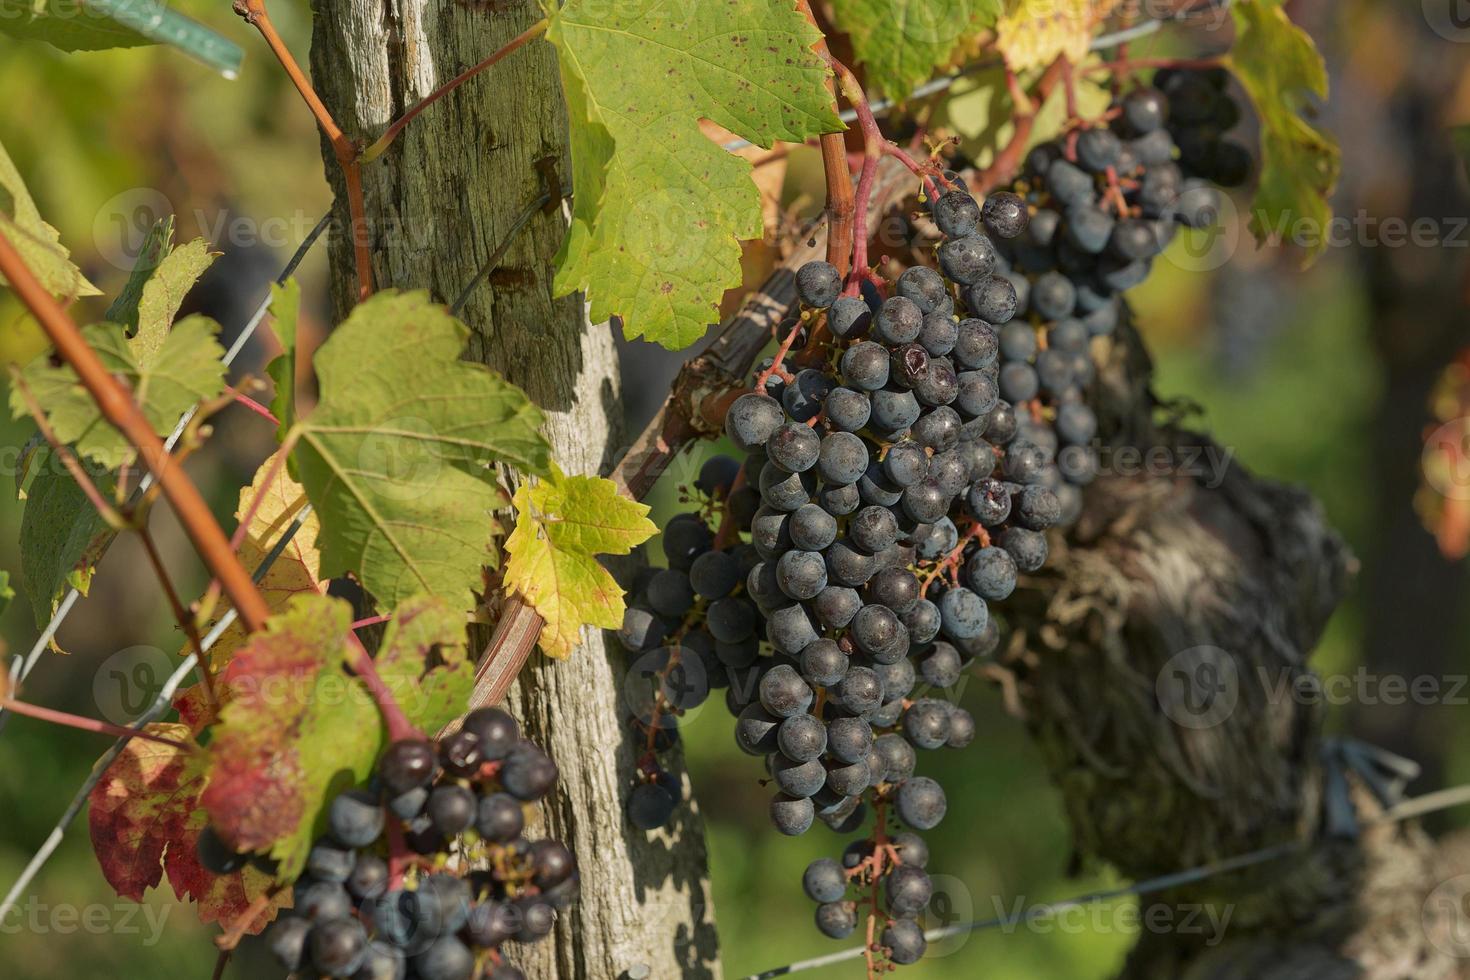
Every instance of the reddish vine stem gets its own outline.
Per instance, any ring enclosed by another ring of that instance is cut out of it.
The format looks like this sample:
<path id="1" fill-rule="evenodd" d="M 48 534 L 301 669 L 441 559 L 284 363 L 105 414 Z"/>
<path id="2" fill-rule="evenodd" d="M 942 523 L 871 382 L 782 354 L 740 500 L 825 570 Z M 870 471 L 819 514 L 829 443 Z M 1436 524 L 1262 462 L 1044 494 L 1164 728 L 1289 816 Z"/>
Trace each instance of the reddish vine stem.
<path id="1" fill-rule="evenodd" d="M 434 103 L 547 31 L 549 23 L 544 17 L 482 61 L 451 79 L 422 99 L 389 125 L 378 139 L 363 150 L 359 159 L 363 163 L 373 162 L 388 149 L 401 131 L 421 113 Z"/>
<path id="2" fill-rule="evenodd" d="M 40 284 L 6 236 L 0 232 L 0 271 L 55 345 L 58 355 L 71 366 L 107 421 L 121 432 L 137 449 L 173 507 L 184 530 L 207 567 L 217 576 L 248 631 L 258 631 L 269 615 L 269 609 L 252 578 L 229 545 L 229 541 L 194 483 L 164 448 L 162 441 L 125 388 L 106 368 L 62 307 Z"/>
<path id="3" fill-rule="evenodd" d="M 176 622 L 184 632 L 197 662 L 197 668 L 209 708 L 216 710 L 220 707 L 214 684 L 213 673 L 204 649 L 196 618 L 184 606 L 173 583 L 146 522 L 139 522 L 137 531 L 150 564 L 153 568 Z"/>
<path id="4" fill-rule="evenodd" d="M 0 707 L 24 716 L 74 729 L 123 738 L 141 738 L 192 752 L 192 745 L 140 729 L 114 725 L 103 721 L 4 697 L 0 701 Z"/>
<path id="5" fill-rule="evenodd" d="M 382 614 L 354 621 L 349 628 L 355 631 L 359 629 L 388 622 L 392 619 L 392 614 Z"/>
<path id="6" fill-rule="evenodd" d="M 39 431 L 102 518 L 115 530 L 125 529 L 130 523 L 116 507 L 109 503 L 69 447 L 58 440 L 45 412 L 17 367 L 10 365 L 10 372 L 13 384 L 25 403 Z"/>
<path id="7" fill-rule="evenodd" d="M 827 260 L 844 277 L 849 273 L 854 237 L 856 207 L 851 173 L 847 165 L 845 136 L 842 132 L 822 134 L 819 140 L 823 162 L 826 191 L 825 213 L 828 222 Z M 820 27 L 808 0 L 797 0 L 797 7 L 814 27 Z M 815 48 L 820 57 L 831 59 L 824 33 Z M 835 81 L 830 78 L 826 84 L 835 102 L 837 92 Z"/>
<path id="8" fill-rule="evenodd" d="M 372 696 L 382 715 L 391 742 L 421 738 L 422 734 L 405 716 L 392 691 L 378 673 L 372 657 L 354 633 L 349 633 L 350 650 L 347 660 L 349 666 L 359 677 Z"/>
<path id="9" fill-rule="evenodd" d="M 1015 117 L 1013 137 L 996 156 L 990 166 L 976 176 L 971 183 L 972 190 L 981 195 L 988 193 L 996 187 L 1010 180 L 1018 169 L 1036 123 L 1037 111 Z M 1063 59 L 1059 58 L 1051 64 L 1036 85 L 1032 98 L 1032 106 L 1042 105 L 1055 87 L 1062 74 Z"/>
<path id="10" fill-rule="evenodd" d="M 373 284 L 364 195 L 361 180 L 358 145 L 344 134 L 276 30 L 265 7 L 265 0 L 234 0 L 234 11 L 249 24 L 257 29 L 310 110 L 332 146 L 334 155 L 343 172 L 348 201 L 350 231 L 359 290 L 359 302 L 373 293 Z"/>
<path id="11" fill-rule="evenodd" d="M 259 402 L 236 389 L 230 388 L 228 394 L 234 401 L 275 425 L 279 426 L 280 422 L 268 408 Z"/>

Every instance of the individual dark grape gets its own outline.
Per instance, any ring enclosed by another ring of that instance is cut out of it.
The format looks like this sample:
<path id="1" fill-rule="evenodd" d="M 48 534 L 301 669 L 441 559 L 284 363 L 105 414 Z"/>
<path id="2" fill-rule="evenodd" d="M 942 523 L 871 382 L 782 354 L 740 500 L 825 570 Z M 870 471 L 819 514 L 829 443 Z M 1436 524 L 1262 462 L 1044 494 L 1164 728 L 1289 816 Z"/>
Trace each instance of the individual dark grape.
<path id="1" fill-rule="evenodd" d="M 791 656 L 795 656 L 810 643 L 816 640 L 818 636 L 804 608 L 799 603 L 773 610 L 767 616 L 767 637 L 772 646 L 779 652 Z"/>
<path id="2" fill-rule="evenodd" d="M 688 577 L 691 586 L 697 594 L 708 599 L 718 599 L 729 595 L 739 584 L 743 577 L 737 560 L 728 552 L 709 551 L 698 557 L 691 567 Z"/>
<path id="3" fill-rule="evenodd" d="M 815 810 L 811 799 L 780 794 L 773 799 L 769 809 L 771 821 L 779 832 L 788 836 L 799 836 L 809 829 L 815 817 Z"/>
<path id="4" fill-rule="evenodd" d="M 1177 221 L 1191 228 L 1203 228 L 1215 224 L 1219 219 L 1219 195 L 1214 189 L 1201 183 L 1186 182 L 1172 205 L 1172 212 Z"/>
<path id="5" fill-rule="evenodd" d="M 477 802 L 474 794 L 464 787 L 453 784 L 446 784 L 436 787 L 431 793 L 426 810 L 436 828 L 447 836 L 458 834 L 471 826 L 476 816 Z"/>
<path id="6" fill-rule="evenodd" d="M 835 901 L 818 905 L 815 914 L 816 927 L 824 935 L 833 939 L 843 939 L 852 934 L 857 926 L 857 914 L 855 905 L 851 902 Z"/>
<path id="7" fill-rule="evenodd" d="M 970 482 L 970 462 L 964 453 L 958 449 L 936 454 L 931 460 L 930 475 L 946 497 L 953 497 L 962 493 Z"/>
<path id="8" fill-rule="evenodd" d="M 793 511 L 809 501 L 816 487 L 816 477 L 809 472 L 789 473 L 774 466 L 768 466 L 762 472 L 760 478 L 760 488 L 763 501 L 767 506 L 780 511 Z"/>
<path id="9" fill-rule="evenodd" d="M 822 763 L 814 759 L 798 762 L 781 754 L 772 757 L 771 772 L 778 789 L 785 795 L 795 798 L 809 798 L 821 790 L 827 779 L 827 772 Z"/>
<path id="10" fill-rule="evenodd" d="M 774 717 L 787 718 L 805 711 L 811 705 L 814 695 L 812 689 L 801 677 L 798 671 L 788 664 L 781 664 L 774 667 L 763 676 L 759 685 L 760 704 Z"/>
<path id="11" fill-rule="evenodd" d="M 918 529 L 914 532 L 915 548 L 917 557 L 928 560 L 944 556 L 952 550 L 958 542 L 958 532 L 952 521 L 947 517 L 925 529 Z"/>
<path id="12" fill-rule="evenodd" d="M 363 962 L 367 945 L 367 936 L 362 924 L 354 918 L 343 917 L 314 923 L 309 938 L 310 962 L 315 969 L 328 976 L 347 976 L 356 972 Z M 426 976 L 425 980 L 438 980 Z"/>
<path id="13" fill-rule="evenodd" d="M 827 421 L 835 428 L 847 433 L 857 432 L 867 425 L 871 414 L 871 402 L 868 396 L 852 388 L 840 387 L 834 389 L 829 395 L 824 405 Z"/>
<path id="14" fill-rule="evenodd" d="M 870 724 L 858 717 L 839 717 L 832 720 L 827 727 L 827 751 L 836 759 L 849 764 L 864 761 L 874 742 L 874 734 Z"/>
<path id="15" fill-rule="evenodd" d="M 1004 324 L 1014 317 L 1017 306 L 1017 298 L 1015 289 L 1007 279 L 996 276 L 991 276 L 981 280 L 969 288 L 966 293 L 966 301 L 971 314 L 992 324 Z"/>
<path id="16" fill-rule="evenodd" d="M 930 699 L 920 699 L 912 704 L 902 715 L 903 732 L 906 739 L 916 747 L 929 750 L 936 749 L 943 745 L 949 734 L 949 707 L 941 701 Z"/>
<path id="17" fill-rule="evenodd" d="M 1008 191 L 996 191 L 987 196 L 982 209 L 982 220 L 986 229 L 992 234 L 1003 239 L 1014 239 L 1021 235 L 1028 227 L 1029 213 L 1024 201 L 1017 195 Z"/>
<path id="18" fill-rule="evenodd" d="M 1107 128 L 1094 128 L 1082 131 L 1078 136 L 1076 143 L 1077 158 L 1082 167 L 1094 174 L 1102 173 L 1110 167 L 1115 167 L 1122 151 L 1122 144 L 1117 135 Z"/>
<path id="19" fill-rule="evenodd" d="M 899 567 L 890 567 L 878 571 L 868 583 L 867 588 L 869 601 L 887 608 L 900 617 L 916 603 L 920 596 L 919 582 L 916 576 L 905 568 Z"/>
<path id="20" fill-rule="evenodd" d="M 752 519 L 751 526 L 752 543 L 759 555 L 768 560 L 773 560 L 793 545 L 789 527 L 793 514 L 763 506 Z"/>
<path id="21" fill-rule="evenodd" d="M 1023 362 L 1010 362 L 1001 368 L 999 379 L 1000 396 L 1012 404 L 1028 401 L 1036 397 L 1040 389 L 1040 382 L 1035 370 L 1031 365 Z"/>
<path id="22" fill-rule="evenodd" d="M 777 582 L 783 593 L 793 599 L 801 600 L 814 598 L 827 584 L 827 567 L 823 556 L 820 552 L 795 550 L 784 553 L 777 562 L 776 570 Z"/>
<path id="23" fill-rule="evenodd" d="M 706 611 L 706 625 L 718 643 L 740 643 L 752 635 L 756 624 L 756 612 L 748 601 L 738 596 L 731 596 L 711 602 Z"/>
<path id="24" fill-rule="evenodd" d="M 861 341 L 845 351 L 841 357 L 840 368 L 844 382 L 850 387 L 871 392 L 881 389 L 888 382 L 890 370 L 890 354 L 882 345 L 871 341 Z"/>
<path id="25" fill-rule="evenodd" d="M 997 541 L 1012 557 L 1020 571 L 1030 573 L 1038 571 L 1045 563 L 1048 551 L 1045 536 L 1035 531 L 1020 527 L 1010 527 L 1001 532 Z"/>
<path id="26" fill-rule="evenodd" d="M 783 720 L 772 715 L 758 703 L 747 706 L 742 712 L 736 721 L 735 732 L 737 745 L 748 754 L 757 755 L 768 755 L 778 749 L 778 727 Z"/>
<path id="27" fill-rule="evenodd" d="M 1224 187 L 1236 187 L 1246 183 L 1255 167 L 1250 152 L 1242 145 L 1232 140 L 1220 140 L 1215 147 L 1207 177 L 1215 183 Z"/>
<path id="28" fill-rule="evenodd" d="M 941 615 L 936 605 L 926 599 L 920 599 L 910 610 L 900 618 L 909 632 L 912 644 L 927 644 L 937 636 L 941 628 Z"/>
<path id="29" fill-rule="evenodd" d="M 264 937 L 268 949 L 282 967 L 288 971 L 295 971 L 302 967 L 305 961 L 308 936 L 312 930 L 312 924 L 308 919 L 298 916 L 283 916 L 271 924 Z"/>
<path id="30" fill-rule="evenodd" d="M 908 487 L 920 481 L 928 474 L 929 457 L 920 444 L 911 440 L 900 440 L 889 448 L 882 462 L 883 471 L 893 485 L 900 487 Z"/>
<path id="31" fill-rule="evenodd" d="M 899 295 L 888 298 L 883 304 L 874 320 L 872 331 L 874 338 L 884 344 L 894 347 L 915 341 L 922 328 L 924 312 L 915 302 L 906 296 Z"/>
<path id="32" fill-rule="evenodd" d="M 984 600 L 970 590 L 963 588 L 951 588 L 943 594 L 937 603 L 941 612 L 942 632 L 948 636 L 958 638 L 971 638 L 979 635 L 988 620 L 988 612 Z"/>
<path id="33" fill-rule="evenodd" d="M 999 403 L 1000 391 L 996 382 L 987 374 L 981 371 L 968 371 L 959 375 L 957 396 L 954 403 L 959 412 L 966 418 L 977 418 L 987 415 Z M 1022 328 L 1029 332 L 1029 328 Z"/>
<path id="34" fill-rule="evenodd" d="M 387 863 L 374 855 L 359 855 L 352 871 L 345 884 L 348 891 L 353 897 L 362 900 L 376 899 L 386 891 L 389 880 L 389 869 Z"/>
<path id="35" fill-rule="evenodd" d="M 384 783 L 393 794 L 398 795 L 418 787 L 425 786 L 432 780 L 436 767 L 436 754 L 432 743 L 422 739 L 406 739 L 393 742 L 384 753 L 378 764 L 378 772 Z"/>
<path id="36" fill-rule="evenodd" d="M 340 883 L 346 882 L 356 862 L 356 854 L 352 849 L 344 847 L 323 839 L 314 844 L 309 851 L 307 861 L 307 870 L 314 879 L 325 882 Z"/>
<path id="37" fill-rule="evenodd" d="M 1014 482 L 1026 484 L 1037 482 L 1041 477 L 1047 465 L 1046 452 L 1032 442 L 1018 439 L 1010 448 L 1005 458 L 1004 465 L 1005 475 Z"/>
<path id="38" fill-rule="evenodd" d="M 667 826 L 678 803 L 677 799 L 662 786 L 655 783 L 642 783 L 634 788 L 628 799 L 627 810 L 629 821 L 640 830 L 650 831 Z"/>
<path id="39" fill-rule="evenodd" d="M 997 334 L 991 326 L 983 321 L 971 318 L 963 320 L 957 325 L 957 337 L 953 350 L 953 355 L 957 364 L 966 369 L 981 370 L 995 363 L 999 355 L 999 346 Z"/>
<path id="40" fill-rule="evenodd" d="M 890 922 L 885 926 L 881 937 L 882 945 L 889 949 L 889 957 L 894 964 L 907 965 L 918 962 L 922 957 L 927 947 L 922 928 L 913 919 L 897 919 Z"/>
<path id="41" fill-rule="evenodd" d="M 820 903 L 827 903 L 840 901 L 847 891 L 847 880 L 840 864 L 832 858 L 820 858 L 810 862 L 803 875 L 803 890 L 811 900 Z"/>
<path id="42" fill-rule="evenodd" d="M 892 610 L 880 605 L 865 605 L 855 616 L 850 627 L 850 636 L 858 648 L 876 659 L 890 659 L 905 654 L 908 642 L 907 631 Z"/>
<path id="43" fill-rule="evenodd" d="M 1064 206 L 1091 202 L 1095 195 L 1093 178 L 1083 170 L 1063 159 L 1058 159 L 1051 163 L 1045 175 L 1046 186 L 1052 195 Z"/>
<path id="44" fill-rule="evenodd" d="M 1055 525 L 1060 519 L 1061 510 L 1059 501 L 1055 493 L 1046 486 L 1026 486 L 1015 505 L 1016 519 L 1026 528 L 1035 531 L 1043 531 Z"/>
<path id="45" fill-rule="evenodd" d="M 884 883 L 884 888 L 887 907 L 892 914 L 899 918 L 908 918 L 919 915 L 929 906 L 933 893 L 933 883 L 929 876 L 922 868 L 909 865 L 901 865 L 888 874 Z"/>
<path id="46" fill-rule="evenodd" d="M 890 353 L 890 369 L 889 378 L 890 384 L 901 388 L 913 390 L 919 387 L 925 379 L 930 367 L 929 354 L 917 343 L 901 344 Z"/>
<path id="47" fill-rule="evenodd" d="M 827 308 L 833 305 L 842 289 L 842 276 L 835 267 L 824 261 L 813 261 L 805 264 L 798 269 L 796 276 L 797 295 L 803 305 L 813 308 Z"/>
<path id="48" fill-rule="evenodd" d="M 856 797 L 872 785 L 871 774 L 865 762 L 859 761 L 847 764 L 832 762 L 827 763 L 826 783 L 828 790 L 845 797 Z"/>
<path id="49" fill-rule="evenodd" d="M 870 460 L 867 446 L 861 438 L 849 432 L 834 432 L 821 439 L 816 460 L 819 475 L 828 483 L 843 485 L 855 483 L 866 471 Z"/>
<path id="50" fill-rule="evenodd" d="M 856 297 L 839 297 L 831 306 L 827 318 L 828 329 L 838 338 L 848 338 L 862 335 L 869 327 L 872 317 L 871 310 L 865 301 Z"/>
<path id="51" fill-rule="evenodd" d="M 950 733 L 945 746 L 952 748 L 964 748 L 973 742 L 976 732 L 974 718 L 969 712 L 954 706 L 951 711 L 950 722 Z"/>
<path id="52" fill-rule="evenodd" d="M 902 502 L 903 510 L 914 521 L 925 524 L 931 524 L 943 517 L 949 508 L 950 498 L 939 487 L 935 480 L 927 478 L 904 491 Z"/>
<path id="53" fill-rule="evenodd" d="M 872 669 L 863 667 L 852 667 L 835 689 L 835 694 L 838 701 L 845 709 L 860 717 L 880 706 L 883 700 L 883 691 L 882 684 L 877 675 Z"/>
<path id="54" fill-rule="evenodd" d="M 461 727 L 458 731 L 451 733 L 440 740 L 438 748 L 441 766 L 452 775 L 464 778 L 471 778 L 477 774 L 484 760 L 478 736 Z M 375 798 L 369 797 L 368 802 L 377 805 Z M 376 833 L 369 841 L 376 838 Z"/>
<path id="55" fill-rule="evenodd" d="M 817 504 L 828 513 L 837 516 L 845 516 L 855 512 L 862 502 L 862 496 L 857 484 L 822 488 L 817 497 Z"/>
<path id="56" fill-rule="evenodd" d="M 532 801 L 542 798 L 553 786 L 559 774 L 556 765 L 544 751 L 529 742 L 523 742 L 504 759 L 500 773 L 500 781 L 506 792 L 523 801 Z"/>
<path id="57" fill-rule="evenodd" d="M 1009 597 L 1015 589 L 1017 570 L 1015 562 L 1007 551 L 1002 548 L 992 546 L 981 549 L 967 559 L 964 565 L 964 574 L 967 585 L 977 594 L 988 601 L 1001 601 Z"/>
<path id="58" fill-rule="evenodd" d="M 1123 121 L 1132 133 L 1140 135 L 1148 134 L 1161 129 L 1167 120 L 1169 104 L 1164 94 L 1156 89 L 1147 87 L 1134 90 L 1121 101 Z"/>
<path id="59" fill-rule="evenodd" d="M 951 239 L 973 234 L 979 229 L 983 216 L 981 207 L 969 193 L 962 191 L 950 191 L 940 196 L 933 206 L 932 213 L 935 223 L 943 234 Z"/>
<path id="60" fill-rule="evenodd" d="M 412 959 L 414 974 L 420 980 L 469 980 L 475 972 L 475 961 L 473 953 L 457 937 L 443 936 L 434 940 L 427 948 Z"/>
<path id="61" fill-rule="evenodd" d="M 948 689 L 954 687 L 959 681 L 963 668 L 960 656 L 952 646 L 946 643 L 937 643 L 920 664 L 920 673 L 924 682 L 929 686 L 940 689 Z"/>
<path id="62" fill-rule="evenodd" d="M 899 435 L 917 421 L 921 413 L 921 406 L 913 393 L 909 391 L 886 389 L 873 392 L 871 398 L 872 410 L 870 425 L 886 434 Z"/>
<path id="63" fill-rule="evenodd" d="M 695 600 L 695 593 L 690 584 L 687 573 L 672 568 L 662 570 L 655 575 L 649 583 L 644 595 L 656 613 L 671 620 L 677 620 L 692 607 Z"/>
<path id="64" fill-rule="evenodd" d="M 711 496 L 727 493 L 737 477 L 741 466 L 738 460 L 721 454 L 712 456 L 703 463 L 698 476 L 695 481 L 695 486 L 702 492 Z"/>
<path id="65" fill-rule="evenodd" d="M 813 600 L 813 611 L 822 626 L 834 630 L 847 626 L 862 606 L 862 601 L 859 595 L 853 588 L 830 585 Z"/>
<path id="66" fill-rule="evenodd" d="M 669 631 L 666 623 L 650 610 L 633 606 L 629 606 L 625 611 L 622 627 L 618 631 L 619 640 L 625 649 L 635 653 L 651 649 L 657 646 Z"/>
<path id="67" fill-rule="evenodd" d="M 942 787 L 930 777 L 917 776 L 907 779 L 900 785 L 896 798 L 896 807 L 901 821 L 918 830 L 930 830 L 941 822 L 947 810 L 947 801 Z"/>
<path id="68" fill-rule="evenodd" d="M 902 736 L 896 733 L 889 733 L 878 737 L 874 743 L 874 748 L 884 759 L 888 780 L 892 782 L 901 782 L 911 777 L 914 771 L 917 759 L 913 746 Z"/>
<path id="69" fill-rule="evenodd" d="M 977 234 L 959 238 L 949 239 L 940 245 L 937 254 L 940 265 L 949 279 L 963 286 L 971 285 L 992 274 L 995 268 L 996 256 L 995 246 L 986 236 Z"/>
<path id="70" fill-rule="evenodd" d="M 790 516 L 789 528 L 791 543 L 798 549 L 808 552 L 817 552 L 831 544 L 836 538 L 838 528 L 836 519 L 816 504 L 805 504 Z M 738 568 L 731 568 L 738 583 Z"/>
<path id="71" fill-rule="evenodd" d="M 943 278 L 932 269 L 922 266 L 913 266 L 905 271 L 900 277 L 896 285 L 897 294 L 912 301 L 922 314 L 927 314 L 941 306 L 948 297 L 947 290 Z"/>
<path id="72" fill-rule="evenodd" d="M 393 797 L 388 801 L 387 809 L 401 820 L 409 822 L 421 814 L 427 802 L 430 791 L 429 787 L 423 786 Z"/>
<path id="73" fill-rule="evenodd" d="M 734 401 L 727 410 L 725 422 L 725 433 L 738 448 L 747 452 L 765 445 L 770 436 L 784 421 L 781 405 L 774 399 L 758 393 L 751 393 L 742 396 Z"/>
<path id="74" fill-rule="evenodd" d="M 777 728 L 777 745 L 783 755 L 797 762 L 806 762 L 817 758 L 827 749 L 828 737 L 827 729 L 820 720 L 810 714 L 798 713 L 785 718 Z M 826 641 L 819 641 L 813 648 Z"/>

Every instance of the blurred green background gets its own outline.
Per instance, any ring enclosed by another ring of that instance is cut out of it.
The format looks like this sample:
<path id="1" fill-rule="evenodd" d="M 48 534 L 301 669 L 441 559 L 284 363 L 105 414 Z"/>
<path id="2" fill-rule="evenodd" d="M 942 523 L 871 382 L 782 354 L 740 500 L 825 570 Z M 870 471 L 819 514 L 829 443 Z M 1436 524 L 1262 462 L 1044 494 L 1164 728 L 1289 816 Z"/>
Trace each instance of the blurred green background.
<path id="1" fill-rule="evenodd" d="M 1363 572 L 1315 656 L 1319 671 L 1446 675 L 1467 669 L 1467 584 L 1460 564 L 1441 558 L 1413 511 L 1426 400 L 1443 364 L 1463 345 L 1465 250 L 1341 246 L 1306 273 L 1291 252 L 1259 251 L 1243 240 L 1227 267 L 1202 273 L 1165 261 L 1133 298 L 1157 361 L 1159 394 L 1197 402 L 1200 424 L 1257 472 L 1308 487 L 1360 557 Z M 241 43 L 249 53 L 240 81 L 228 82 L 172 52 L 150 49 L 72 55 L 0 38 L 0 135 L 43 210 L 94 282 L 112 295 L 126 274 L 109 260 L 143 189 L 162 195 L 179 215 L 178 238 L 210 237 L 225 254 L 190 301 L 235 334 L 286 256 L 329 203 L 315 131 L 285 80 L 226 4 L 190 0 L 182 8 Z M 1466 216 L 1466 179 L 1444 136 L 1444 125 L 1470 118 L 1463 54 L 1395 4 L 1292 4 L 1327 52 L 1338 100 L 1323 113 L 1346 147 L 1341 214 Z M 981 730 L 971 749 L 925 757 L 922 765 L 949 788 L 951 817 L 931 836 L 932 870 L 950 876 L 948 921 L 995 918 L 1016 908 L 1118 883 L 1102 871 L 1069 877 L 1069 840 L 1058 802 L 1021 722 L 1007 716 L 990 685 L 975 678 L 963 695 Z M 845 843 L 821 827 L 794 841 L 769 831 L 758 763 L 737 751 L 718 698 L 682 725 L 697 796 L 705 817 L 726 976 L 736 976 L 841 948 L 816 934 L 798 879 L 806 862 Z M 96 868 L 82 817 L 26 898 L 21 917 L 0 923 L 0 975 L 17 978 L 207 977 L 213 964 L 211 933 L 164 889 L 150 894 L 152 920 L 113 895 Z M 95 715 L 94 676 L 114 653 L 141 643 L 172 653 L 180 641 L 153 589 L 134 589 L 139 552 L 123 539 L 104 560 L 94 588 L 59 635 L 67 655 L 44 659 L 26 692 L 30 700 Z M 16 718 L 0 740 L 0 890 L 14 880 L 106 743 L 98 737 Z M 905 977 L 1099 978 L 1111 976 L 1132 940 L 1125 907 L 1114 903 L 1073 929 L 989 931 L 941 947 Z M 1426 764 L 1419 792 L 1470 775 L 1465 705 L 1334 707 L 1331 726 L 1367 735 Z M 189 465 L 223 517 L 269 445 L 260 422 L 232 408 L 218 418 L 219 436 Z M 638 343 L 623 347 L 630 390 L 665 391 L 672 362 Z M 8 361 L 43 349 L 35 330 L 8 298 L 0 298 L 0 351 Z M 195 595 L 205 580 L 166 514 L 154 518 L 183 593 Z M 8 656 L 28 650 L 38 633 L 29 603 L 18 599 L 0 619 Z M 0 565 L 17 575 L 18 501 L 0 493 Z M 318 328 L 324 307 L 324 251 L 318 248 L 300 272 Z M 288 44 L 304 55 L 310 34 L 304 6 L 274 10 Z M 698 458 L 682 460 L 653 496 L 660 517 L 678 508 L 676 483 L 697 471 Z M 784 199 L 820 194 L 797 150 Z M 0 445 L 19 446 L 30 426 L 0 422 Z M 258 373 L 267 351 L 251 345 L 236 371 Z M 807 974 L 815 978 L 861 975 L 850 963 Z M 254 243 L 249 220 L 280 218 Z M 106 299 L 84 303 L 79 315 L 100 315 Z M 227 975 L 256 976 L 246 956 Z M 1458 813 L 1438 822 L 1439 829 L 1466 822 Z M 630 405 L 637 426 L 649 406 Z"/>

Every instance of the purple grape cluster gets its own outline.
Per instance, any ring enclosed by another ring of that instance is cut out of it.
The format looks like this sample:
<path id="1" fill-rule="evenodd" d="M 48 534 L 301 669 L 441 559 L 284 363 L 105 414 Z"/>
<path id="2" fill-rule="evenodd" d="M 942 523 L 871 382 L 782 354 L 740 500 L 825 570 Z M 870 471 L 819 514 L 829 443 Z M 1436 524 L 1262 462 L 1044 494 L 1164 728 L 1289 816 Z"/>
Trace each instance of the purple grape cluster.
<path id="1" fill-rule="evenodd" d="M 521 737 L 515 719 L 497 708 L 471 711 L 460 729 L 436 743 L 419 739 L 396 741 L 385 750 L 369 788 L 345 790 L 333 799 L 326 813 L 326 833 L 311 846 L 304 875 L 295 884 L 293 910 L 272 924 L 263 939 L 284 970 L 356 980 L 463 980 L 478 976 L 498 980 L 525 980 L 522 972 L 504 958 L 501 948 L 507 942 L 533 942 L 545 937 L 577 892 L 579 876 L 574 856 L 563 843 L 548 839 L 530 841 L 524 834 L 527 808 L 550 792 L 559 772 L 541 748 Z M 246 856 L 230 854 L 211 830 L 201 836 L 200 856 L 215 873 L 235 871 Z M 449 870 L 438 858 L 448 855 L 454 841 L 464 841 L 465 871 Z M 414 854 L 424 859 L 394 875 L 389 841 L 403 840 L 400 862 Z"/>

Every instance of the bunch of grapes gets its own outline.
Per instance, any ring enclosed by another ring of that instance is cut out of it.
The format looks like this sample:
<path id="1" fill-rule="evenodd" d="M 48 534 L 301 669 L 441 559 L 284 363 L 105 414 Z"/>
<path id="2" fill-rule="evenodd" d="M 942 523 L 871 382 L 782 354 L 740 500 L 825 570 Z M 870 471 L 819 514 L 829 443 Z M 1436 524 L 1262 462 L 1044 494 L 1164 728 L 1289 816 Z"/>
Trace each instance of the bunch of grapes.
<path id="1" fill-rule="evenodd" d="M 1153 78 L 1155 91 L 1167 99 L 1169 132 L 1179 151 L 1179 166 L 1190 176 L 1204 178 L 1224 187 L 1238 187 L 1249 178 L 1253 169 L 1252 155 L 1245 145 L 1224 135 L 1242 119 L 1239 104 L 1227 93 L 1228 73 L 1223 67 L 1205 70 L 1162 69 Z"/>
<path id="2" fill-rule="evenodd" d="M 304 876 L 296 884 L 293 912 L 275 921 L 264 936 L 269 949 L 286 971 L 308 970 L 314 976 L 377 980 L 467 980 L 474 975 L 500 980 L 523 980 L 523 973 L 504 959 L 500 946 L 509 941 L 533 942 L 546 936 L 579 887 L 575 858 L 565 844 L 552 840 L 529 841 L 524 835 L 527 808 L 550 792 L 559 772 L 541 748 L 521 737 L 515 720 L 499 709 L 487 708 L 470 712 L 461 728 L 435 744 L 421 739 L 395 741 L 382 755 L 370 789 L 348 789 L 328 806 L 327 833 L 311 846 Z M 235 869 L 244 857 L 229 854 L 212 831 L 201 836 L 200 850 L 221 873 Z M 450 863 L 451 841 L 465 841 L 457 862 Z"/>

